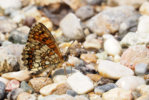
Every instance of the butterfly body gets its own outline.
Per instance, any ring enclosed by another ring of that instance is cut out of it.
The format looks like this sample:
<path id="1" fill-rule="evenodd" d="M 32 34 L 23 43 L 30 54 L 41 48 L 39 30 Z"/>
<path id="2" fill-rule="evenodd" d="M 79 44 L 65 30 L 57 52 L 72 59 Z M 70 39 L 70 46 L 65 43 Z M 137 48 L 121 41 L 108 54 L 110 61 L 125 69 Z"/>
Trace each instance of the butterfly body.
<path id="1" fill-rule="evenodd" d="M 37 24 L 35 24 L 31 29 L 29 33 L 27 42 L 22 54 L 22 60 L 24 61 L 24 65 L 34 74 L 38 74 L 42 72 L 47 69 L 49 69 L 49 71 L 53 71 L 52 70 L 59 67 L 64 61 L 59 49 L 54 38 L 50 32 L 43 24 L 39 23 Z"/>

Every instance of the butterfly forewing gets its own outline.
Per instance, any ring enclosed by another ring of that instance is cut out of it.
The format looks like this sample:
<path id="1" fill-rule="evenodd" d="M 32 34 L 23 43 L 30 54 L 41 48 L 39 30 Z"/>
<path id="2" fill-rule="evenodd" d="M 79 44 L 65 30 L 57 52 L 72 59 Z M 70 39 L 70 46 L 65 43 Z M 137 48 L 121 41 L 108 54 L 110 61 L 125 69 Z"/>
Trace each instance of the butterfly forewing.
<path id="1" fill-rule="evenodd" d="M 24 62 L 24 65 L 35 74 L 38 74 L 44 70 L 48 68 L 49 68 L 51 72 L 54 69 L 58 67 L 63 63 L 63 59 L 59 49 L 54 38 L 50 32 L 43 24 L 40 23 L 36 24 L 31 28 L 31 29 L 29 33 L 28 39 L 25 47 L 22 54 L 22 58 Z"/>

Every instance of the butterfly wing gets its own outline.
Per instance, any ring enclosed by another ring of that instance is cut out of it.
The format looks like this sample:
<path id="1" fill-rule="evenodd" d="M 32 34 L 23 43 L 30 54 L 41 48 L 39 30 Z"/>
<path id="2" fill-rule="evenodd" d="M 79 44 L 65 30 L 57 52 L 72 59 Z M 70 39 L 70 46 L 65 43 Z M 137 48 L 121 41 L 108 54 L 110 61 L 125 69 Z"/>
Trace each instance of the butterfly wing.
<path id="1" fill-rule="evenodd" d="M 28 39 L 25 47 L 22 54 L 22 58 L 24 62 L 24 65 L 27 66 L 30 71 L 33 71 L 34 74 L 37 74 L 43 71 L 44 69 L 49 68 L 51 72 L 54 68 L 56 68 L 63 63 L 63 59 L 59 49 L 54 38 L 50 32 L 43 24 L 39 23 L 37 24 L 35 24 L 31 29 L 29 33 Z"/>

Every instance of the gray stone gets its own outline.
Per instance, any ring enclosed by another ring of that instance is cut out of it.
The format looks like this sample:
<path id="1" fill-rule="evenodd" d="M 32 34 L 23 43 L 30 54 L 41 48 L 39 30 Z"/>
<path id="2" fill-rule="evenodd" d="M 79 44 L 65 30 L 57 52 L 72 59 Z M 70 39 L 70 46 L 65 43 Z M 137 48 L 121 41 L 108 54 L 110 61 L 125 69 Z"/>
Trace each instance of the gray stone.
<path id="1" fill-rule="evenodd" d="M 70 13 L 64 17 L 61 21 L 60 23 L 60 27 L 64 33 L 65 36 L 70 39 L 75 40 L 73 39 L 79 40 L 83 38 L 84 38 L 83 30 L 81 24 L 80 19 L 79 19 L 72 13 Z"/>
<path id="2" fill-rule="evenodd" d="M 92 6 L 87 6 L 89 5 L 85 6 L 84 6 L 80 8 L 76 11 L 76 15 L 82 20 L 84 20 L 93 16 L 94 14 L 94 10 Z"/>
<path id="3" fill-rule="evenodd" d="M 148 64 L 140 63 L 136 65 L 135 68 L 135 74 L 138 75 L 144 75 L 147 71 Z"/>
<path id="4" fill-rule="evenodd" d="M 86 0 L 88 4 L 92 5 L 96 5 L 100 4 L 105 0 Z"/>
<path id="5" fill-rule="evenodd" d="M 67 90 L 66 94 L 70 95 L 74 97 L 78 94 L 74 91 L 72 90 Z"/>
<path id="6" fill-rule="evenodd" d="M 5 92 L 5 84 L 4 83 L 0 81 L 0 100 L 2 100 L 4 98 Z"/>
<path id="7" fill-rule="evenodd" d="M 97 94 L 101 94 L 110 90 L 117 87 L 114 83 L 110 83 L 100 86 L 95 87 L 94 92 Z"/>
<path id="8" fill-rule="evenodd" d="M 24 90 L 24 92 L 32 93 L 34 90 L 24 81 L 21 82 L 21 87 L 20 88 Z"/>
<path id="9" fill-rule="evenodd" d="M 9 40 L 14 43 L 26 43 L 28 34 L 29 32 L 29 27 L 25 26 L 23 26 L 14 31 L 10 33 Z"/>
<path id="10" fill-rule="evenodd" d="M 24 91 L 20 88 L 16 88 L 18 89 L 15 89 L 10 92 L 9 93 L 7 96 L 8 100 L 16 100 L 18 95 Z"/>
<path id="11" fill-rule="evenodd" d="M 117 6 L 119 7 L 115 7 L 106 9 L 99 13 L 95 16 L 90 19 L 86 24 L 89 28 L 89 29 L 95 33 L 98 33 L 96 34 L 101 35 L 107 33 L 114 33 L 119 30 L 120 24 L 126 19 L 131 16 L 132 16 L 136 13 L 134 8 L 130 6 Z"/>

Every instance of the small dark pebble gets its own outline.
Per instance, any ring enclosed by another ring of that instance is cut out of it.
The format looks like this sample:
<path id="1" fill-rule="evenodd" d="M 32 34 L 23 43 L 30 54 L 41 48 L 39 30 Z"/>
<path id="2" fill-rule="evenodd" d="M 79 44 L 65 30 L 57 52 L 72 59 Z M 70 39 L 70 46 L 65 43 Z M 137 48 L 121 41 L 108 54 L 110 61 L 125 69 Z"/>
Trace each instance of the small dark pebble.
<path id="1" fill-rule="evenodd" d="M 67 94 L 73 96 L 74 98 L 77 94 L 75 91 L 71 90 L 67 90 L 66 93 Z"/>

